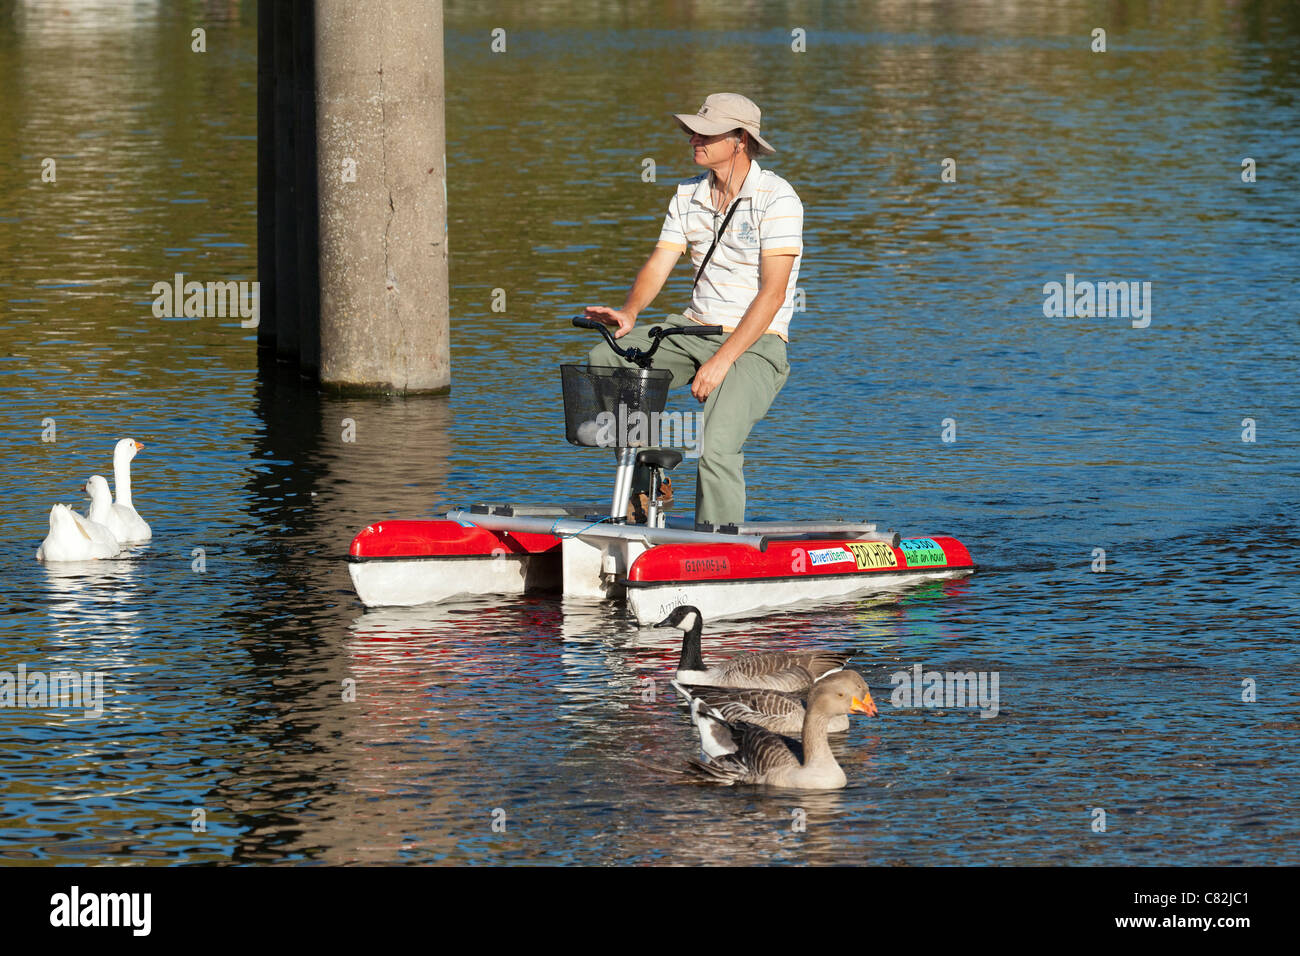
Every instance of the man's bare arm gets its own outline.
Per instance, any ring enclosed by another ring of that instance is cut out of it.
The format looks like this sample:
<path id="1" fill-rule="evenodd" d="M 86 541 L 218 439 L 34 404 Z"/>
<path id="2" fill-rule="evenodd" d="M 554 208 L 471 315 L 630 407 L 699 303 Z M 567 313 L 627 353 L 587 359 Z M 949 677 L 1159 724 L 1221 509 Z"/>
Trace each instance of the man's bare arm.
<path id="1" fill-rule="evenodd" d="M 631 331 L 640 312 L 652 302 L 661 290 L 682 252 L 678 249 L 670 246 L 657 246 L 639 272 L 621 308 L 617 310 L 602 306 L 592 306 L 585 309 L 585 316 L 617 327 L 614 337 L 619 338 Z"/>

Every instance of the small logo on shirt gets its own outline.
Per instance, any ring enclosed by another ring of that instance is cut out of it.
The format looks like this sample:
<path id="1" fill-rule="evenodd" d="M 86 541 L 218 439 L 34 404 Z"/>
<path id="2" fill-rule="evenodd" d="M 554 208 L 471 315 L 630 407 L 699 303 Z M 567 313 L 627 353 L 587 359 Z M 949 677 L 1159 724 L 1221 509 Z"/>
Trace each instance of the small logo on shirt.
<path id="1" fill-rule="evenodd" d="M 738 233 L 738 237 L 740 241 L 748 245 L 751 245 L 757 242 L 757 233 L 753 226 L 750 222 L 746 221 L 741 224 Z"/>

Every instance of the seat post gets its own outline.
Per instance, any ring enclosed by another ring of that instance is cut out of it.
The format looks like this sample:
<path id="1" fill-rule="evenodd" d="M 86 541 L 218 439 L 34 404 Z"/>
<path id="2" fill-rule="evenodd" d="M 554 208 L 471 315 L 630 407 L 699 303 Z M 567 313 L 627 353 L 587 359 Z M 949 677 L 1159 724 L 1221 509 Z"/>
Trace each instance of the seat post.
<path id="1" fill-rule="evenodd" d="M 655 449 L 644 449 L 636 454 L 635 461 L 648 469 L 650 480 L 647 498 L 646 521 L 648 527 L 659 527 L 662 502 L 661 491 L 664 475 L 678 465 L 682 459 L 682 453 L 671 449 L 659 448 Z"/>
<path id="2" fill-rule="evenodd" d="M 618 451 L 618 463 L 610 516 L 615 523 L 625 523 L 631 494 L 631 489 L 636 461 L 636 448 L 630 447 L 620 447 Z"/>
<path id="3" fill-rule="evenodd" d="M 646 523 L 650 528 L 660 527 L 660 491 L 664 474 L 658 466 L 650 466 L 650 491 L 646 513 L 647 518 Z"/>

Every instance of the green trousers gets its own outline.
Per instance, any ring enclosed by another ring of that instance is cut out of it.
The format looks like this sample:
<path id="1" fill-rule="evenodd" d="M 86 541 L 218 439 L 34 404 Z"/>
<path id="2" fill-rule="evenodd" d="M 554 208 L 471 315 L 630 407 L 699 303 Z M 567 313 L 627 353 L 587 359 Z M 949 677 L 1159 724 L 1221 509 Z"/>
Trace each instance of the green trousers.
<path id="1" fill-rule="evenodd" d="M 693 432 L 698 447 L 683 451 L 689 456 L 699 451 L 694 520 L 715 525 L 743 522 L 746 498 L 742 447 L 754 425 L 763 418 L 790 374 L 786 343 L 776 334 L 765 334 L 732 365 L 722 383 L 710 393 L 702 407 L 703 433 Z M 673 389 L 690 383 L 699 367 L 716 353 L 728 334 L 714 336 L 672 336 L 665 340 L 653 357 L 654 368 L 671 370 Z M 683 315 L 670 315 L 662 322 L 639 325 L 617 342 L 622 347 L 635 346 L 646 350 L 650 344 L 648 329 L 654 325 L 694 325 Z M 636 367 L 614 353 L 603 340 L 588 355 L 589 365 Z M 691 407 L 683 411 L 683 417 L 702 410 L 695 398 L 687 398 Z M 648 490 L 648 478 L 638 474 L 633 490 Z"/>

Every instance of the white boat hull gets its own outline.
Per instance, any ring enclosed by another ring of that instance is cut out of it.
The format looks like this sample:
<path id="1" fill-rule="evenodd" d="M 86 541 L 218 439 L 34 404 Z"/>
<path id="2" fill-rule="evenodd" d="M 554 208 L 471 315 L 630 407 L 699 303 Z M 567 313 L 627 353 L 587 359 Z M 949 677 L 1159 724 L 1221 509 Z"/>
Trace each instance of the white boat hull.
<path id="1" fill-rule="evenodd" d="M 460 597 L 477 597 L 487 594 L 520 595 L 529 590 L 557 587 L 554 559 L 539 555 L 494 555 L 479 557 L 393 559 L 377 561 L 349 562 L 349 570 L 355 589 L 366 607 L 411 606 L 434 603 Z"/>
<path id="2" fill-rule="evenodd" d="M 690 605 L 698 608 L 705 620 L 734 617 L 812 602 L 823 604 L 860 597 L 866 594 L 899 591 L 926 581 L 950 579 L 970 575 L 971 570 L 936 569 L 932 571 L 895 575 L 862 575 L 797 579 L 781 581 L 762 580 L 714 582 L 679 582 L 647 587 L 627 587 L 626 601 L 640 625 L 656 625 L 679 606 Z"/>

